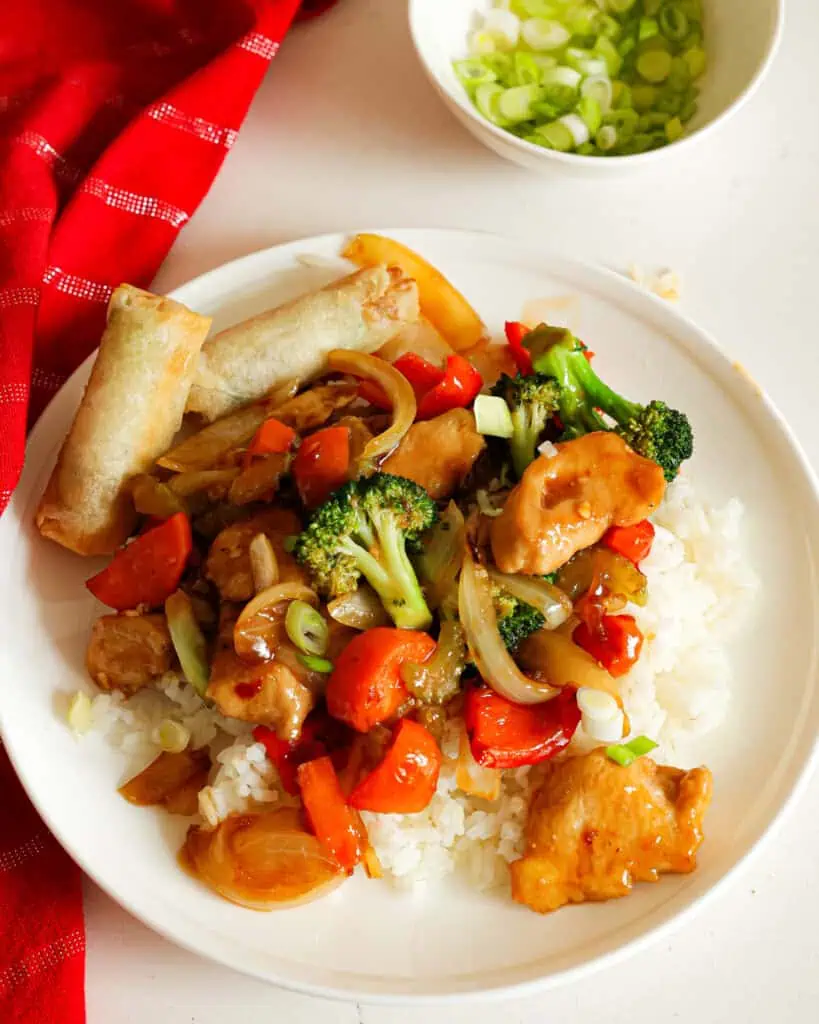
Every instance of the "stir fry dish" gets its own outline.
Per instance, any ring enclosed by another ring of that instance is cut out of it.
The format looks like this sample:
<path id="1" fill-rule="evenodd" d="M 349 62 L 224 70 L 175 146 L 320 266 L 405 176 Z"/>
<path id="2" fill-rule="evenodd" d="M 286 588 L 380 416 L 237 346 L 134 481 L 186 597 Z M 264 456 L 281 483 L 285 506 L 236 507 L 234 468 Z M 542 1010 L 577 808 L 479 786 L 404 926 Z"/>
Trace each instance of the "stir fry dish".
<path id="1" fill-rule="evenodd" d="M 641 564 L 651 556 L 657 512 L 694 446 L 688 418 L 652 395 L 644 405 L 604 383 L 605 361 L 563 326 L 506 323 L 506 341 L 491 343 L 477 314 L 445 278 L 416 254 L 388 238 L 361 234 L 343 253 L 360 268 L 340 282 L 209 337 L 210 321 L 172 300 L 124 285 L 115 291 L 92 376 L 36 515 L 42 535 L 82 555 L 111 556 L 86 586 L 107 609 L 92 626 L 85 666 L 102 696 L 75 695 L 68 716 L 77 732 L 92 728 L 96 706 L 146 708 L 150 694 L 166 711 L 151 725 L 151 762 L 120 789 L 128 801 L 194 817 L 179 858 L 186 869 L 223 897 L 256 910 L 287 906 L 324 894 L 361 866 L 372 877 L 398 873 L 393 829 L 409 828 L 426 813 L 439 824 L 466 798 L 475 814 L 498 805 L 513 784 L 523 829 L 504 861 L 513 899 L 537 911 L 628 894 L 634 883 L 694 869 L 712 784 L 708 768 L 687 771 L 654 763 L 655 738 L 634 733 L 622 687 L 650 641 L 636 620 L 651 595 Z M 239 803 L 225 798 L 227 776 Z"/>

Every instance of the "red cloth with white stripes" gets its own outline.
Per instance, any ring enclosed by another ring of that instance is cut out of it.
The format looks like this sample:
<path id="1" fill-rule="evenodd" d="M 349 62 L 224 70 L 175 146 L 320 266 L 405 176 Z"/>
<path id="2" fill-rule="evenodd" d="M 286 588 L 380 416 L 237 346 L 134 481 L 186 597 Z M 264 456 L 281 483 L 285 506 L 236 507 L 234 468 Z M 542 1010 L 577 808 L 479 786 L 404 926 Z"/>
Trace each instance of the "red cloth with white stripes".
<path id="1" fill-rule="evenodd" d="M 124 281 L 147 286 L 181 228 L 203 198 L 233 142 L 257 87 L 300 5 L 298 0 L 22 0 L 0 4 L 0 513 L 6 506 L 22 467 L 26 429 L 73 370 L 95 347 L 104 323 L 106 302 L 113 288 Z M 51 837 L 22 792 L 4 752 L 0 749 L 0 1020 L 4 1024 L 81 1024 L 84 1020 L 84 941 L 79 871 Z M 301 16 L 320 14 L 333 0 L 304 0 Z"/>

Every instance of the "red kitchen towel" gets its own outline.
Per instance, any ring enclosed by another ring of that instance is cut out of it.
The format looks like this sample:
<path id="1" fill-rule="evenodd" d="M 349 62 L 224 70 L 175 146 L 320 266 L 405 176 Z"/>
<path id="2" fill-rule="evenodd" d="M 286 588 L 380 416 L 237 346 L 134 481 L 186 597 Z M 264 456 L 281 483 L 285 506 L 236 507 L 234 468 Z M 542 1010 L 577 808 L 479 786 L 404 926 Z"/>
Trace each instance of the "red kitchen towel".
<path id="1" fill-rule="evenodd" d="M 26 429 L 76 366 L 95 347 L 104 323 L 106 302 L 113 288 L 124 281 L 147 285 L 176 237 L 203 197 L 233 143 L 254 93 L 300 5 L 296 0 L 38 0 L 0 1 L 0 513 L 7 504 L 22 467 Z M 0 746 L 0 1023 L 5 1024 L 81 1024 L 85 1019 L 83 987 L 85 943 L 78 870 L 58 846 L 28 802 Z M 331 6 L 332 0 L 304 0 L 300 15 L 310 17 Z"/>

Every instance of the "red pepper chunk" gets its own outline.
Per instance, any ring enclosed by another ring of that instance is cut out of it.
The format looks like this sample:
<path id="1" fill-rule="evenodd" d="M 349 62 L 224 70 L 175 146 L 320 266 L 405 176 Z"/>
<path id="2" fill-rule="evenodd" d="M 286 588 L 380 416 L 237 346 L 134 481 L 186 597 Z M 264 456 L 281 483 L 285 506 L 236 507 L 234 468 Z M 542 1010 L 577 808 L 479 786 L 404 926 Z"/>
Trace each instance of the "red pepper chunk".
<path id="1" fill-rule="evenodd" d="M 283 787 L 288 794 L 298 794 L 297 771 L 300 764 L 328 755 L 334 760 L 345 751 L 352 735 L 344 725 L 330 717 L 325 708 L 319 708 L 310 713 L 304 722 L 298 739 L 291 742 L 279 738 L 275 731 L 265 726 L 257 726 L 253 731 L 254 740 L 264 745 L 268 757 L 275 767 Z"/>
<path id="2" fill-rule="evenodd" d="M 418 396 L 422 396 L 442 382 L 445 377 L 445 371 L 414 353 L 407 352 L 394 361 L 393 366 L 403 374 L 409 382 Z"/>
<path id="3" fill-rule="evenodd" d="M 488 687 L 471 687 L 466 694 L 464 718 L 474 759 L 481 767 L 504 769 L 536 764 L 554 757 L 567 747 L 581 720 L 574 690 L 566 688 L 550 701 L 534 705 L 521 705 L 511 702 Z"/>
<path id="4" fill-rule="evenodd" d="M 336 659 L 333 671 L 328 681 L 325 695 L 328 709 L 331 715 L 360 732 L 365 733 L 375 726 L 393 717 L 409 696 L 400 674 L 401 666 L 406 662 L 421 663 L 430 658 L 437 646 L 435 640 L 425 632 L 387 627 L 375 627 L 355 636 Z"/>
<path id="5" fill-rule="evenodd" d="M 433 736 L 421 724 L 404 718 L 394 730 L 392 743 L 381 761 L 353 790 L 350 796 L 350 804 L 357 809 L 383 813 L 417 813 L 427 807 L 435 793 L 442 759 L 441 752 Z"/>
<path id="6" fill-rule="evenodd" d="M 348 427 L 335 426 L 322 429 L 304 439 L 293 461 L 292 473 L 301 498 L 307 507 L 314 507 L 320 504 L 335 490 L 344 484 L 348 477 L 350 462 L 350 433 Z"/>
<path id="7" fill-rule="evenodd" d="M 373 380 L 363 379 L 358 382 L 357 396 L 375 407 L 384 411 L 391 411 L 392 407 L 392 401 L 379 383 Z"/>
<path id="8" fill-rule="evenodd" d="M 103 603 L 119 611 L 133 609 L 141 605 L 158 608 L 177 588 L 192 550 L 192 540 L 190 524 L 187 516 L 181 511 L 139 536 L 117 552 L 108 566 L 86 582 L 87 588 Z"/>
<path id="9" fill-rule="evenodd" d="M 634 525 L 626 527 L 616 526 L 611 527 L 603 536 L 602 541 L 608 548 L 630 560 L 636 566 L 650 554 L 655 535 L 655 528 L 649 520 L 644 520 Z"/>
<path id="10" fill-rule="evenodd" d="M 614 677 L 624 676 L 639 659 L 643 643 L 643 636 L 632 615 L 604 615 L 601 620 L 599 629 L 592 629 L 585 623 L 578 624 L 572 636 L 574 642 L 589 654 Z"/>
<path id="11" fill-rule="evenodd" d="M 443 379 L 423 396 L 419 403 L 416 418 L 420 420 L 430 419 L 456 408 L 468 408 L 479 393 L 483 385 L 483 378 L 476 368 L 463 356 L 455 354 L 447 357 L 447 361 Z"/>
<path id="12" fill-rule="evenodd" d="M 286 453 L 290 448 L 297 435 L 293 428 L 274 418 L 269 418 L 260 426 L 247 449 L 248 455 L 260 455 Z"/>
<path id="13" fill-rule="evenodd" d="M 509 349 L 520 374 L 525 376 L 533 373 L 533 366 L 531 354 L 523 345 L 523 337 L 529 333 L 529 329 L 522 322 L 506 321 L 505 326 L 505 333 Z"/>
<path id="14" fill-rule="evenodd" d="M 366 830 L 357 811 L 349 806 L 342 790 L 335 770 L 329 755 L 303 763 L 298 767 L 297 776 L 304 808 L 311 827 L 316 836 L 342 868 L 351 873 L 361 860 L 368 846 Z"/>

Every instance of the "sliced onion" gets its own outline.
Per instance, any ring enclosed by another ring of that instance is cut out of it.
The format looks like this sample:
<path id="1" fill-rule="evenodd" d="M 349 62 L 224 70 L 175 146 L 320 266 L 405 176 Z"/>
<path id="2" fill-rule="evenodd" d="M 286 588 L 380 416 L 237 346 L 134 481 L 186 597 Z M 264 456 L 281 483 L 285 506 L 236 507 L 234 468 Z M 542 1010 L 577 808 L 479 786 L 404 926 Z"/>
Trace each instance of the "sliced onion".
<path id="1" fill-rule="evenodd" d="M 253 538 L 249 546 L 249 555 L 255 593 L 257 594 L 271 587 L 279 581 L 279 566 L 273 545 L 265 533 L 258 533 Z"/>
<path id="2" fill-rule="evenodd" d="M 573 642 L 570 636 L 558 631 L 540 630 L 525 639 L 518 650 L 518 657 L 527 669 L 558 687 L 568 686 L 576 689 L 587 687 L 607 693 L 617 701 L 619 707 L 623 705 L 616 680 L 587 653 Z"/>
<path id="3" fill-rule="evenodd" d="M 179 496 L 165 483 L 148 474 L 140 474 L 132 479 L 129 486 L 136 511 L 144 515 L 154 516 L 165 519 L 185 509 Z"/>
<path id="4" fill-rule="evenodd" d="M 356 590 L 342 595 L 330 601 L 327 606 L 327 610 L 331 618 L 343 625 L 360 630 L 365 630 L 389 624 L 391 620 L 382 602 L 374 590 L 366 585 L 361 585 Z"/>
<path id="5" fill-rule="evenodd" d="M 228 495 L 229 503 L 236 505 L 243 505 L 266 498 L 271 493 L 278 489 L 279 482 L 287 467 L 289 455 L 281 453 L 275 453 L 253 461 L 232 482 Z"/>
<path id="6" fill-rule="evenodd" d="M 249 440 L 261 424 L 269 415 L 266 404 L 257 404 L 240 410 L 217 421 L 189 437 L 171 449 L 157 461 L 157 465 L 178 472 L 210 468 L 223 456 L 233 448 Z"/>
<path id="7" fill-rule="evenodd" d="M 460 578 L 459 599 L 459 614 L 471 650 L 481 676 L 497 692 L 515 703 L 524 704 L 542 703 L 555 697 L 559 690 L 547 683 L 540 683 L 524 674 L 512 658 L 502 640 L 498 630 L 489 577 L 485 569 L 476 565 L 471 552 L 467 547 Z"/>
<path id="8" fill-rule="evenodd" d="M 334 349 L 328 353 L 328 365 L 331 370 L 375 381 L 384 389 L 392 404 L 392 424 L 388 429 L 368 442 L 358 460 L 359 471 L 366 473 L 375 468 L 379 458 L 388 454 L 395 449 L 410 428 L 415 418 L 417 407 L 414 391 L 405 376 L 384 360 L 368 354 L 342 349 Z"/>
<path id="9" fill-rule="evenodd" d="M 128 801 L 139 806 L 150 806 L 163 803 L 192 782 L 197 783 L 197 790 L 205 785 L 210 767 L 210 758 L 207 750 L 194 750 L 186 749 L 175 753 L 163 752 L 139 773 L 119 789 L 120 794 Z"/>
<path id="10" fill-rule="evenodd" d="M 235 623 L 233 634 L 234 649 L 239 656 L 251 660 L 268 660 L 273 656 L 281 635 L 284 615 L 281 606 L 284 602 L 299 600 L 316 604 L 318 599 L 314 591 L 300 582 L 286 582 L 276 584 L 262 591 L 246 604 Z"/>
<path id="11" fill-rule="evenodd" d="M 501 770 L 478 765 L 473 756 L 465 726 L 461 731 L 459 743 L 459 752 L 456 767 L 456 786 L 466 795 L 492 801 L 499 797 L 501 784 Z"/>
<path id="12" fill-rule="evenodd" d="M 306 903 L 335 889 L 347 876 L 324 850 L 318 839 L 301 828 L 299 811 L 294 808 L 283 808 L 256 814 L 232 815 L 211 831 L 193 827 L 188 833 L 182 853 L 192 872 L 223 897 L 244 907 L 264 911 Z"/>
<path id="13" fill-rule="evenodd" d="M 418 569 L 424 586 L 424 592 L 431 609 L 437 609 L 454 596 L 458 576 L 462 565 L 466 529 L 463 515 L 454 501 L 450 501 L 436 525 L 425 534 L 424 547 L 417 560 Z"/>
<path id="14" fill-rule="evenodd" d="M 563 591 L 547 581 L 530 576 L 503 573 L 495 569 L 490 569 L 489 573 L 492 579 L 516 598 L 534 607 L 544 616 L 546 629 L 554 629 L 566 622 L 572 613 L 572 603 Z"/>
<path id="15" fill-rule="evenodd" d="M 168 486 L 173 493 L 179 497 L 185 497 L 201 491 L 216 487 L 222 487 L 230 485 L 240 472 L 238 467 L 207 470 L 193 470 L 180 473 L 168 480 Z"/>

